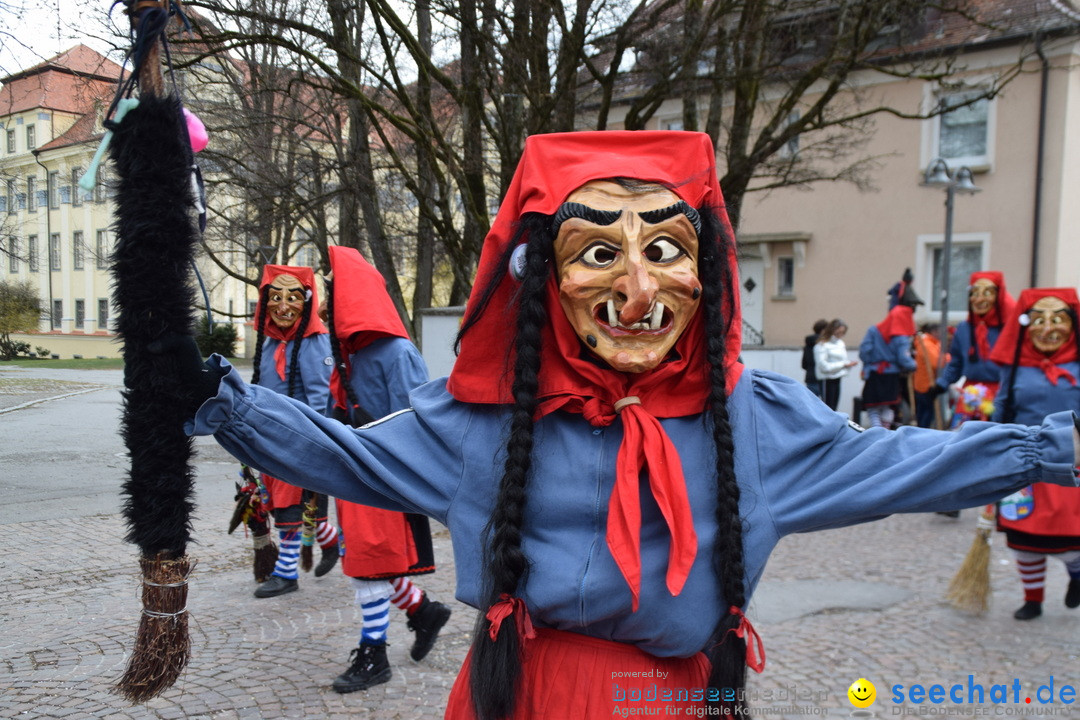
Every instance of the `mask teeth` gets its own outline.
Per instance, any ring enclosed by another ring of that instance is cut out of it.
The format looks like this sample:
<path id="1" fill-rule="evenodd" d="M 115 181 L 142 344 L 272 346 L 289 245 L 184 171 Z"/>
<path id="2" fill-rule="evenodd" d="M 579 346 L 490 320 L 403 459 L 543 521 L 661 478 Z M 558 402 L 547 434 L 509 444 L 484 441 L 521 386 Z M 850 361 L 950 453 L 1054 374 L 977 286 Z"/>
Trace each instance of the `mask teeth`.
<path id="1" fill-rule="evenodd" d="M 659 329 L 663 318 L 665 307 L 661 302 L 656 302 L 651 314 L 650 330 L 655 330 Z"/>
<path id="2" fill-rule="evenodd" d="M 615 310 L 613 299 L 608 299 L 607 302 L 608 323 L 613 327 L 621 327 L 618 318 L 618 316 Z"/>

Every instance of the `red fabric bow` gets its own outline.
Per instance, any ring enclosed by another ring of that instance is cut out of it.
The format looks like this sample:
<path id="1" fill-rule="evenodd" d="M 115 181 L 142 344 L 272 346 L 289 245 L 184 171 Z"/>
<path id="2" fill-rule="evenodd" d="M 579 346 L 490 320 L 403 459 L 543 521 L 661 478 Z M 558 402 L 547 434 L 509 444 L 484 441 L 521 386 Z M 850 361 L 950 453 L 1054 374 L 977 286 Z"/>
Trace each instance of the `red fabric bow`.
<path id="1" fill-rule="evenodd" d="M 490 607 L 485 616 L 490 621 L 489 635 L 492 641 L 496 641 L 503 620 L 513 615 L 517 627 L 519 638 L 526 639 L 531 639 L 536 636 L 527 607 L 522 599 L 503 593 L 497 602 Z"/>
<path id="2" fill-rule="evenodd" d="M 729 613 L 740 619 L 737 627 L 731 630 L 739 637 L 746 641 L 746 665 L 757 673 L 761 673 L 764 669 L 766 660 L 764 647 L 762 639 L 743 612 L 737 606 L 730 606 Z"/>
<path id="3" fill-rule="evenodd" d="M 975 326 L 975 336 L 978 353 L 980 358 L 988 358 L 991 350 L 989 342 L 988 324 L 984 321 L 978 321 Z"/>

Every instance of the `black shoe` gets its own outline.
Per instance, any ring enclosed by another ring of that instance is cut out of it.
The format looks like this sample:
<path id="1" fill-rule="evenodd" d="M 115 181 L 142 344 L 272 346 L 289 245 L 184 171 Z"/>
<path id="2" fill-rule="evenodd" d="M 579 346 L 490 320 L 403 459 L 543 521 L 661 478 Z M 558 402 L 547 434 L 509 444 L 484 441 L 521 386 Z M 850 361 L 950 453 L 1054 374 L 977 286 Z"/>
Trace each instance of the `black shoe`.
<path id="1" fill-rule="evenodd" d="M 1080 578 L 1072 578 L 1069 583 L 1065 599 L 1065 606 L 1068 608 L 1075 608 L 1080 607 Z"/>
<path id="2" fill-rule="evenodd" d="M 960 510 L 953 510 L 955 511 L 938 512 L 936 514 L 952 518 L 958 518 L 960 514 Z"/>
<path id="3" fill-rule="evenodd" d="M 386 655 L 386 645 L 361 645 L 350 652 L 350 667 L 333 681 L 332 687 L 336 692 L 344 694 L 359 691 L 389 681 L 392 673 Z"/>
<path id="4" fill-rule="evenodd" d="M 325 575 L 337 564 L 339 557 L 339 543 L 335 541 L 333 545 L 322 549 L 322 553 L 321 558 L 314 570 L 314 577 L 321 577 Z"/>
<path id="5" fill-rule="evenodd" d="M 436 601 L 430 601 L 425 593 L 420 606 L 407 621 L 407 627 L 415 633 L 415 641 L 410 651 L 411 658 L 415 661 L 420 661 L 429 653 L 437 639 L 439 632 L 448 620 L 451 614 L 450 608 L 443 604 Z"/>
<path id="6" fill-rule="evenodd" d="M 287 579 L 273 574 L 269 579 L 261 584 L 254 592 L 255 598 L 265 598 L 274 597 L 298 590 L 298 583 L 297 579 Z"/>
<path id="7" fill-rule="evenodd" d="M 1041 602 L 1031 601 L 1027 601 L 1023 606 L 1014 612 L 1014 618 L 1020 620 L 1029 620 L 1038 617 L 1042 614 L 1041 607 Z"/>

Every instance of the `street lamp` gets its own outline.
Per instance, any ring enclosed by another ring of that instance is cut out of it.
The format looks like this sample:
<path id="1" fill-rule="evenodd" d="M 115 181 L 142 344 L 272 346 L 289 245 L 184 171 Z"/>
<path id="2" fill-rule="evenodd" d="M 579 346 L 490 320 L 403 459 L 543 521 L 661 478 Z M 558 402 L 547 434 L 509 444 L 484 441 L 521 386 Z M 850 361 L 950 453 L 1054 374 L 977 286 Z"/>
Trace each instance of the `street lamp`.
<path id="1" fill-rule="evenodd" d="M 971 168 L 963 166 L 952 173 L 945 160 L 939 157 L 933 160 L 924 173 L 924 178 L 920 185 L 927 187 L 945 188 L 946 194 L 946 214 L 942 264 L 940 296 L 941 307 L 940 340 L 941 348 L 939 352 L 937 373 L 940 374 L 944 366 L 944 359 L 948 349 L 948 326 L 950 263 L 951 259 L 954 200 L 956 193 L 972 195 L 982 190 L 973 183 Z M 943 396 L 943 417 L 946 400 Z"/>

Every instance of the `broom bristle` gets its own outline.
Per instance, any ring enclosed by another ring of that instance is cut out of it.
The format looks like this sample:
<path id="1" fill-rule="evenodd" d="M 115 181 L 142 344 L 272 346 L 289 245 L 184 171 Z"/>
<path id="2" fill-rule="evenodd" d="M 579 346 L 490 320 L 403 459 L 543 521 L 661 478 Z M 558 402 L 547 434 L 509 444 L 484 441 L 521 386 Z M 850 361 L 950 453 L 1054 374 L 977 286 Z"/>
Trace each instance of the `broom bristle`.
<path id="1" fill-rule="evenodd" d="M 990 557 L 990 529 L 979 528 L 968 552 L 960 568 L 950 584 L 946 597 L 956 609 L 975 615 L 982 615 L 987 611 L 990 597 L 989 561 Z"/>
<path id="2" fill-rule="evenodd" d="M 301 549 L 301 567 L 304 572 L 309 572 L 313 567 L 313 547 L 310 545 L 303 545 Z"/>
<path id="3" fill-rule="evenodd" d="M 278 556 L 278 548 L 271 538 L 269 531 L 261 535 L 253 535 L 253 545 L 254 549 L 253 568 L 254 578 L 257 583 L 262 583 L 269 579 L 276 564 Z"/>
<path id="4" fill-rule="evenodd" d="M 155 558 L 140 557 L 143 582 L 142 595 L 143 609 L 134 647 L 125 673 L 113 690 L 133 702 L 146 702 L 173 685 L 188 663 L 190 649 L 190 640 L 186 607 L 188 590 L 187 579 L 195 563 L 186 556 L 172 560 L 165 559 L 161 553 Z"/>

